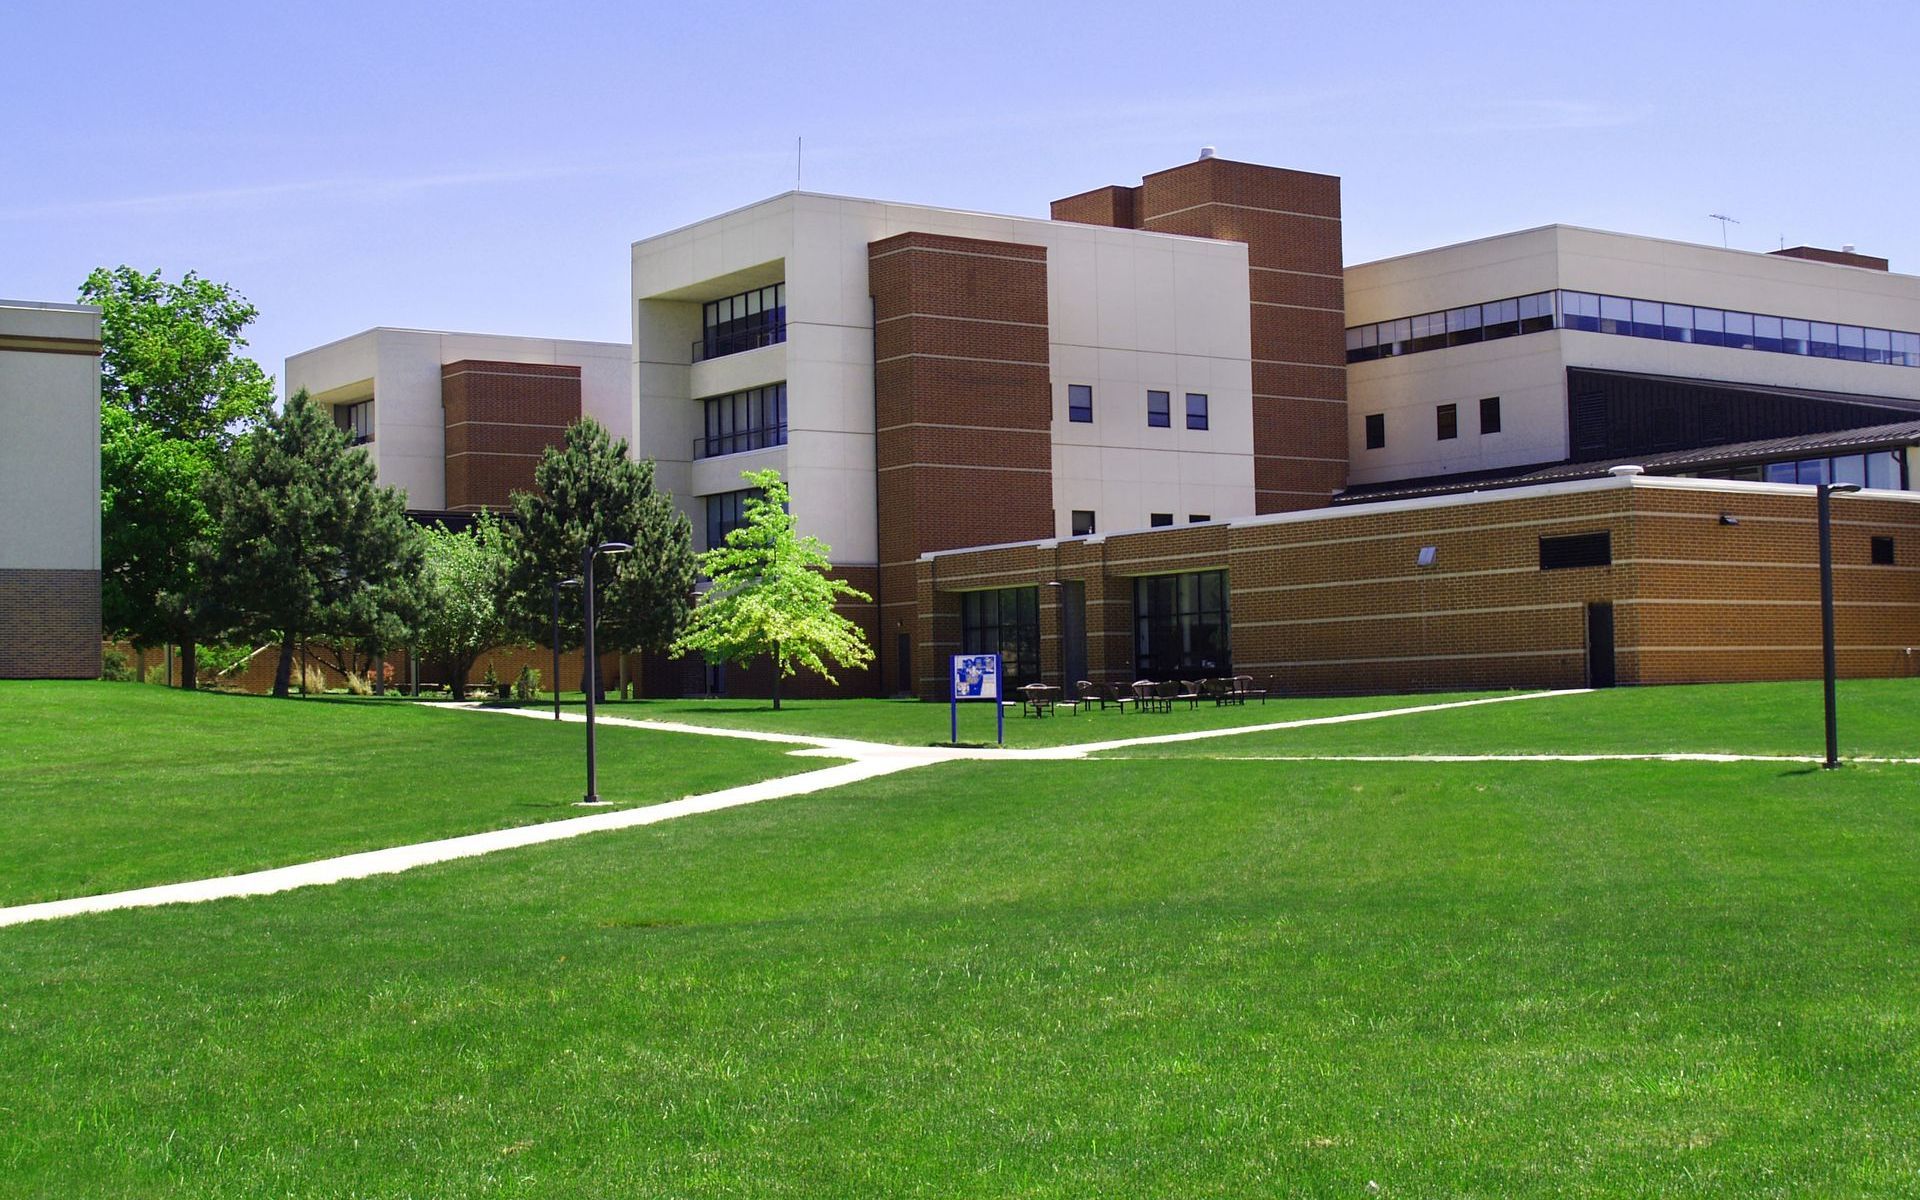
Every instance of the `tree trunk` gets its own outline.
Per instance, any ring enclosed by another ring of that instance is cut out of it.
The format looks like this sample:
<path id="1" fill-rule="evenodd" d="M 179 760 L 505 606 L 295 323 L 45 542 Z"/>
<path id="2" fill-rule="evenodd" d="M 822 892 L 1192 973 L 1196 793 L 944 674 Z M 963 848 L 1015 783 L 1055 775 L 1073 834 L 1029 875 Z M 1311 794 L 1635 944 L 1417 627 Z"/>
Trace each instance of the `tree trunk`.
<path id="1" fill-rule="evenodd" d="M 292 666 L 295 653 L 294 636 L 291 631 L 284 631 L 281 640 L 279 660 L 276 667 L 272 695 L 284 699 L 289 697 Z"/>
<path id="2" fill-rule="evenodd" d="M 371 655 L 372 691 L 376 697 L 384 696 L 386 692 L 386 653 L 384 647 L 375 647 Z"/>
<path id="3" fill-rule="evenodd" d="M 197 647 L 193 638 L 189 637 L 181 642 L 181 687 L 185 690 L 194 690 L 197 686 Z"/>
<path id="4" fill-rule="evenodd" d="M 463 702 L 466 698 L 467 680 L 477 655 L 463 657 L 458 654 L 451 656 L 450 686 L 452 699 Z"/>
<path id="5" fill-rule="evenodd" d="M 781 663 L 777 644 L 770 658 L 773 673 L 772 692 L 773 708 L 776 712 L 780 710 L 781 702 L 780 692 L 781 684 Z"/>

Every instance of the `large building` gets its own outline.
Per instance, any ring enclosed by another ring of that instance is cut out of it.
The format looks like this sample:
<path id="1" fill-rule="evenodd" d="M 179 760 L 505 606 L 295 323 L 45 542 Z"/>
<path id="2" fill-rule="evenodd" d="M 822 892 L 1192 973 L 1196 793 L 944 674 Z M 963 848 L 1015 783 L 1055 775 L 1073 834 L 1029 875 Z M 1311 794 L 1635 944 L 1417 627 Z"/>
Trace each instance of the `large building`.
<path id="1" fill-rule="evenodd" d="M 0 300 L 0 678 L 95 678 L 101 670 L 100 311 L 92 306 Z"/>
<path id="2" fill-rule="evenodd" d="M 530 461 L 575 414 L 595 415 L 655 461 L 706 548 L 739 522 L 748 469 L 779 469 L 799 527 L 831 544 L 837 571 L 874 598 L 845 608 L 878 652 L 872 671 L 841 677 L 841 694 L 943 694 L 949 653 L 1000 651 L 1013 681 L 1107 682 L 1252 672 L 1291 692 L 1776 678 L 1814 674 L 1819 663 L 1811 482 L 1858 483 L 1868 490 L 1835 508 L 1842 673 L 1905 674 L 1920 669 L 1920 492 L 1920 282 L 1850 250 L 1754 254 L 1555 226 L 1344 268 L 1338 178 L 1203 157 L 1198 161 L 1054 202 L 1049 218 L 1004 216 L 793 192 L 632 245 L 632 349 L 377 331 L 290 360 L 288 373 L 370 437 L 384 478 L 408 487 L 415 509 L 473 509 L 530 483 Z M 763 690 L 765 674 L 649 661 L 641 683 L 648 694 Z M 613 353 L 628 360 L 618 388 L 603 373 Z M 575 392 L 554 394 L 567 365 L 579 374 Z"/>
<path id="3" fill-rule="evenodd" d="M 409 510 L 422 513 L 462 513 L 506 507 L 511 492 L 533 487 L 533 468 L 546 447 L 558 442 L 566 427 L 585 416 L 601 423 L 616 437 L 632 439 L 627 347 L 621 344 L 389 328 L 375 328 L 292 356 L 286 363 L 287 394 L 303 391 L 332 410 L 335 421 L 374 458 L 380 483 L 405 490 Z"/>
<path id="4" fill-rule="evenodd" d="M 1687 454 L 1709 447 L 1748 446 L 1749 452 L 1719 453 L 1709 468 L 1737 477 L 1797 481 L 1775 440 L 1910 423 L 1920 418 L 1920 277 L 1888 273 L 1885 259 L 1802 248 L 1768 255 L 1560 226 L 1549 226 L 1354 266 L 1346 274 L 1351 471 L 1347 500 L 1537 478 L 1545 468 L 1584 463 L 1597 475 L 1609 464 L 1678 456 L 1683 468 L 1698 465 Z M 1851 481 L 1878 487 L 1904 487 L 1911 438 L 1903 445 L 1875 435 L 1820 456 L 1846 459 Z"/>
<path id="5" fill-rule="evenodd" d="M 870 690 L 913 691 L 919 622 L 914 563 L 927 551 L 1324 506 L 1345 481 L 1339 182 L 1331 177 L 1207 158 L 1146 177 L 1140 187 L 1109 187 L 1056 202 L 1052 219 L 1009 217 L 793 192 L 633 246 L 634 386 L 637 442 L 687 509 L 700 545 L 713 545 L 739 520 L 743 470 L 773 466 L 789 481 L 797 524 L 833 546 L 837 568 L 876 601 L 853 611 L 880 653 Z"/>

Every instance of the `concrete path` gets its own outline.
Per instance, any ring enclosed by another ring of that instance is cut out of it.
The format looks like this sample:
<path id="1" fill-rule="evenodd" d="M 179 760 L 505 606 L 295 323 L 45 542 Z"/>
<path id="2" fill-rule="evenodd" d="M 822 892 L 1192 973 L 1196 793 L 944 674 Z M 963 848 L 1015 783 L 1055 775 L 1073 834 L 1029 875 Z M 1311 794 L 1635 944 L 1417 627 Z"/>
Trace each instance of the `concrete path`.
<path id="1" fill-rule="evenodd" d="M 1178 756 L 1183 759 L 1198 757 L 1213 761 L 1282 762 L 1430 763 L 1434 764 L 1503 762 L 1522 763 L 1538 762 L 1581 763 L 1625 761 L 1644 761 L 1682 763 L 1737 763 L 1822 764 L 1825 757 L 1816 755 L 1766 755 L 1676 752 L 1662 753 L 1525 754 L 1521 753 L 1380 755 L 1226 755 Z M 1919 758 L 1847 757 L 1843 761 L 1849 764 L 1897 764 L 1920 765 Z"/>
<path id="2" fill-rule="evenodd" d="M 1224 728 L 1033 749 L 968 749 L 902 745 L 610 716 L 596 717 L 597 723 L 650 730 L 794 745 L 794 754 L 852 760 L 836 766 L 663 803 L 365 852 L 255 872 L 0 909 L 0 926 L 121 909 L 259 895 L 408 870 L 420 866 L 595 833 L 632 827 L 783 797 L 803 795 L 919 767 L 954 761 L 1056 761 L 1081 759 L 1104 750 L 1236 736 L 1242 734 L 1370 720 L 1472 706 L 1580 694 L 1572 690 L 1531 693 Z M 532 709 L 490 709 L 472 705 L 434 704 L 437 709 L 553 721 L 550 713 Z M 564 713 L 561 721 L 584 723 L 584 713 Z M 1434 758 L 1427 761 L 1480 761 L 1474 758 Z"/>

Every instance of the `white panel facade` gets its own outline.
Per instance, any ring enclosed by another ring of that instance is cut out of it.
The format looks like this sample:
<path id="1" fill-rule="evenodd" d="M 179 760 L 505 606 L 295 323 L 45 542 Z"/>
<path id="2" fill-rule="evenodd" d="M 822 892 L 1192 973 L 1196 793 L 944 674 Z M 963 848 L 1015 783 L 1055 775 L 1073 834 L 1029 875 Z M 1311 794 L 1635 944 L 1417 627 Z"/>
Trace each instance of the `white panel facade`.
<path id="1" fill-rule="evenodd" d="M 1348 368 L 1351 481 L 1356 484 L 1533 465 L 1563 459 L 1569 454 L 1565 373 L 1568 366 L 1920 400 L 1920 369 L 1564 329 L 1350 364 Z M 1565 290 L 1895 330 L 1920 331 L 1920 278 L 1855 267 L 1561 226 L 1550 226 L 1351 267 L 1345 274 L 1349 327 L 1548 291 Z M 1483 436 L 1477 427 L 1480 399 L 1500 397 L 1501 432 Z M 1436 408 L 1457 404 L 1459 436 L 1438 439 Z M 1381 414 L 1387 427 L 1384 447 L 1366 448 L 1366 418 Z"/>
<path id="2" fill-rule="evenodd" d="M 100 570 L 100 360 L 97 354 L 43 351 L 32 348 L 70 342 L 98 343 L 102 331 L 99 309 L 90 306 L 0 300 L 0 569 Z"/>
<path id="3" fill-rule="evenodd" d="M 729 477 L 709 462 L 688 465 L 682 457 L 702 428 L 700 399 L 784 379 L 787 385 L 787 471 L 794 512 L 802 528 L 831 544 L 837 562 L 876 562 L 872 303 L 868 275 L 868 243 L 910 231 L 1047 247 L 1054 456 L 1053 485 L 1057 533 L 1069 534 L 1072 509 L 1093 508 L 1103 529 L 1145 526 L 1151 512 L 1225 516 L 1254 512 L 1247 253 L 1240 244 L 792 192 L 634 245 L 634 380 L 642 451 L 685 468 L 685 509 L 699 531 L 704 528 L 706 494 Z M 784 347 L 758 349 L 688 366 L 692 341 L 700 335 L 700 303 L 784 280 L 787 328 Z M 1093 386 L 1095 420 L 1087 425 L 1068 420 L 1067 385 Z M 1175 411 L 1170 429 L 1148 427 L 1146 391 L 1170 390 Z M 1185 393 L 1208 395 L 1208 429 L 1186 429 Z"/>

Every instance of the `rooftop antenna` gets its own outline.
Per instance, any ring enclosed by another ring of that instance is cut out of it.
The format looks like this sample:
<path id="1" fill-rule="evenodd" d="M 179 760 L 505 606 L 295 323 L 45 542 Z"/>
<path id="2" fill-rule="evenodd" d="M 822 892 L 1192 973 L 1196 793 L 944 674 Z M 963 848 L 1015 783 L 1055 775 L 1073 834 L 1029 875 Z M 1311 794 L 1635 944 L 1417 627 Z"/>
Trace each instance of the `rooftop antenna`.
<path id="1" fill-rule="evenodd" d="M 796 191 L 801 190 L 801 176 L 803 152 L 803 137 L 796 136 Z"/>
<path id="2" fill-rule="evenodd" d="M 1727 228 L 1728 224 L 1737 224 L 1742 222 L 1725 214 L 1716 213 L 1710 214 L 1710 218 L 1722 222 L 1723 248 L 1728 248 Z"/>

